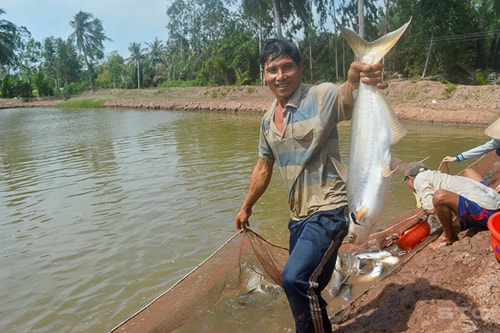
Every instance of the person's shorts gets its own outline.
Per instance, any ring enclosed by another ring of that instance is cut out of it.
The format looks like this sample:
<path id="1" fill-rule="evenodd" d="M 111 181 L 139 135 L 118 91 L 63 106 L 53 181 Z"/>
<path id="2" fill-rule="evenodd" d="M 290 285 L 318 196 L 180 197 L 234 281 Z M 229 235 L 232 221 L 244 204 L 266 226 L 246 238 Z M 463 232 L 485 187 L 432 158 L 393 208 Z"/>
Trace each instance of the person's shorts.
<path id="1" fill-rule="evenodd" d="M 489 210 L 484 208 L 480 206 L 476 203 L 461 196 L 459 196 L 459 200 L 458 211 L 460 220 L 460 224 L 461 230 L 464 230 L 473 227 L 487 228 L 487 224 L 488 218 L 494 213 L 498 210 Z"/>

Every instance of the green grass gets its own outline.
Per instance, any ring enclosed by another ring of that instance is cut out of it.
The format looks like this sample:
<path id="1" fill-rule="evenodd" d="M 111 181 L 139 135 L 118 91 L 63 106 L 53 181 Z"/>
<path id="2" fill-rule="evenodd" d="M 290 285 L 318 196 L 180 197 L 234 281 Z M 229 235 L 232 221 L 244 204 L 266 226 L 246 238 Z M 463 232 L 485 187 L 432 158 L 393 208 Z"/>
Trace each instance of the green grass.
<path id="1" fill-rule="evenodd" d="M 416 99 L 419 94 L 419 92 L 417 91 L 412 91 L 409 93 L 408 94 L 406 98 L 411 101 Z"/>
<path id="2" fill-rule="evenodd" d="M 88 99 L 83 98 L 79 99 L 71 99 L 60 103 L 56 106 L 63 108 L 101 108 L 104 106 L 105 100 L 103 99 Z"/>
<path id="3" fill-rule="evenodd" d="M 453 92 L 457 89 L 458 86 L 459 85 L 448 82 L 445 87 L 444 89 L 445 89 L 444 95 L 446 98 L 450 98 Z"/>

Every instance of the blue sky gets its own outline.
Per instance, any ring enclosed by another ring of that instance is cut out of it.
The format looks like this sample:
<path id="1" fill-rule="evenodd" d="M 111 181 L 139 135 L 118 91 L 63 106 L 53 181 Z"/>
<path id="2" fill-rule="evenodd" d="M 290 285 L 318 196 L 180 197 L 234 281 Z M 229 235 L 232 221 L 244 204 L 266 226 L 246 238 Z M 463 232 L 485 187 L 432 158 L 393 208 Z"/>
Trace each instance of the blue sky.
<path id="1" fill-rule="evenodd" d="M 167 0 L 1 0 L 0 7 L 6 11 L 0 18 L 10 21 L 18 26 L 25 26 L 36 40 L 42 42 L 47 37 L 51 36 L 65 39 L 73 32 L 69 23 L 80 10 L 91 14 L 102 21 L 105 33 L 114 42 L 105 42 L 105 55 L 115 50 L 125 58 L 129 56 L 128 46 L 133 42 L 141 43 L 142 47 L 147 47 L 146 42 L 151 43 L 157 37 L 164 42 L 167 38 L 167 31 L 165 27 L 167 23 Z"/>

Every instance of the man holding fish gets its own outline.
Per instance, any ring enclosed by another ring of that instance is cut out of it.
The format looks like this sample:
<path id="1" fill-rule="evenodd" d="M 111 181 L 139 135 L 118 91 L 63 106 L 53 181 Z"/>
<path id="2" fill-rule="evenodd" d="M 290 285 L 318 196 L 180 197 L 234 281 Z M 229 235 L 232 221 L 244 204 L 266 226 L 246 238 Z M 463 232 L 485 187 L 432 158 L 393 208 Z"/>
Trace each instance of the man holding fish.
<path id="1" fill-rule="evenodd" d="M 265 42 L 260 55 L 260 60 L 263 77 L 276 98 L 263 118 L 261 124 L 259 143 L 259 157 L 252 173 L 248 192 L 235 219 L 235 225 L 238 230 L 247 229 L 252 208 L 268 187 L 276 163 L 289 194 L 290 218 L 288 226 L 290 232 L 289 245 L 289 258 L 283 271 L 283 285 L 296 323 L 296 332 L 308 333 L 315 332 L 333 332 L 321 293 L 331 279 L 339 248 L 349 228 L 349 214 L 346 183 L 342 177 L 337 122 L 351 119 L 356 92 L 361 84 L 384 89 L 388 86 L 381 79 L 382 63 L 370 64 L 357 61 L 352 63 L 348 72 L 348 80 L 340 86 L 332 83 L 324 83 L 310 87 L 301 82 L 304 63 L 296 46 L 286 41 L 273 39 Z"/>

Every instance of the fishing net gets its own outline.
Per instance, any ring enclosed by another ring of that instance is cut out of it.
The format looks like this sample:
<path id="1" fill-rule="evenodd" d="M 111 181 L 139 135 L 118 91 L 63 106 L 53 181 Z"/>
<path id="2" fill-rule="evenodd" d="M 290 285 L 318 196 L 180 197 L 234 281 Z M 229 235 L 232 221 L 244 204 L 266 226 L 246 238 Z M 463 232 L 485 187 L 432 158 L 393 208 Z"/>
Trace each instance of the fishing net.
<path id="1" fill-rule="evenodd" d="M 282 288 L 282 271 L 288 257 L 288 250 L 272 244 L 251 230 L 236 233 L 204 261 L 165 292 L 124 322 L 113 329 L 112 333 L 124 332 L 157 333 L 155 332 L 196 333 L 248 332 L 252 331 L 279 332 L 294 331 L 294 321 Z M 374 233 L 364 245 L 357 245 L 343 243 L 339 251 L 339 258 L 343 258 L 342 265 L 347 265 L 349 271 L 356 269 L 368 273 L 374 269 L 371 259 L 356 267 L 348 259 L 353 259 L 352 254 L 375 251 L 388 246 L 406 229 L 418 222 L 421 217 L 418 210 L 395 221 L 393 226 L 384 233 Z M 376 280 L 365 281 L 367 275 L 357 273 L 344 274 L 340 282 L 334 273 L 330 286 L 323 291 L 322 296 L 327 301 L 329 314 L 334 314 L 354 298 L 366 291 Z M 341 282 L 334 295 L 332 292 L 334 284 Z M 388 272 L 387 268 L 377 279 L 381 279 Z M 242 331 L 241 327 L 246 327 L 247 331 Z"/>
<path id="2" fill-rule="evenodd" d="M 200 316 L 205 316 L 224 299 L 232 300 L 236 307 L 243 308 L 257 296 L 268 295 L 276 299 L 283 299 L 284 297 L 280 286 L 282 282 L 281 272 L 288 257 L 288 250 L 270 243 L 251 230 L 236 233 L 209 257 L 165 292 L 123 323 L 114 328 L 111 332 L 141 332 L 201 332 L 193 328 L 181 330 Z M 205 327 L 203 331 L 217 332 L 216 328 L 209 330 Z M 270 304 L 269 299 L 265 303 Z"/>
<path id="3" fill-rule="evenodd" d="M 270 243 L 251 230 L 246 230 L 235 234 L 204 261 L 170 288 L 124 322 L 113 329 L 112 333 L 126 332 L 155 333 L 193 333 L 275 332 L 293 331 L 293 320 L 282 287 L 281 273 L 288 256 L 288 250 Z M 353 254 L 365 254 L 382 250 L 391 252 L 399 260 L 397 264 L 386 264 L 378 277 L 365 283 L 363 279 L 375 272 L 372 260 L 365 260 L 362 266 L 358 259 L 357 266 L 358 274 L 347 274 L 341 282 L 345 291 L 338 290 L 338 296 L 330 293 L 336 280 L 335 272 L 330 285 L 325 290 L 322 295 L 328 304 L 328 310 L 333 323 L 339 323 L 349 318 L 357 298 L 361 297 L 369 288 L 389 275 L 435 237 L 436 228 L 431 225 L 431 236 L 411 250 L 402 250 L 398 243 L 400 237 L 413 227 L 427 219 L 426 215 L 420 207 L 390 221 L 385 230 L 372 234 L 365 244 L 359 245 L 344 243 L 339 250 L 339 257 L 344 259 L 343 265 L 352 266 L 347 270 L 352 270 Z M 484 178 L 490 186 L 494 187 L 500 184 L 500 157 L 493 151 L 470 166 Z M 441 165 L 439 169 L 445 172 L 449 172 L 447 165 Z M 363 271 L 367 274 L 359 274 L 359 270 Z"/>

